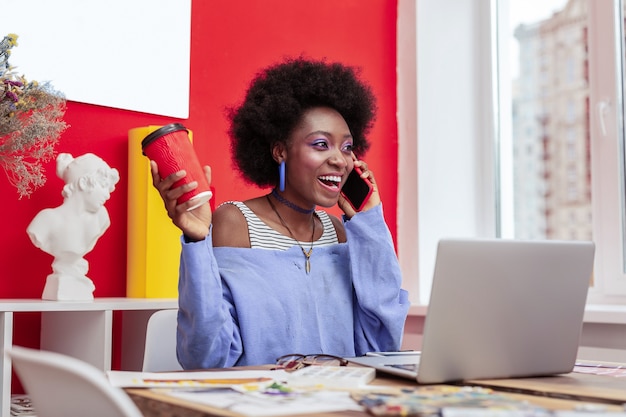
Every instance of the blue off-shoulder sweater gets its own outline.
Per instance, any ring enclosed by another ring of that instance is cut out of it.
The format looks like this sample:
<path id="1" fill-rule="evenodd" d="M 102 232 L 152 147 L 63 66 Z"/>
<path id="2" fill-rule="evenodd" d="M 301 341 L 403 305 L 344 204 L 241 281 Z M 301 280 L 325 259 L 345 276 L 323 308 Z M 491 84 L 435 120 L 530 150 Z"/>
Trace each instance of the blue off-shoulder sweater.
<path id="1" fill-rule="evenodd" d="M 345 223 L 347 242 L 315 248 L 310 258 L 311 268 L 309 275 L 305 271 L 304 257 L 300 247 L 295 246 L 286 251 L 248 248 L 213 247 L 210 233 L 204 241 L 187 243 L 181 237 L 182 247 L 179 283 L 179 307 L 177 341 L 178 360 L 185 369 L 197 369 L 273 363 L 281 355 L 293 353 L 307 354 L 324 353 L 347 357 L 361 355 L 369 351 L 390 351 L 400 349 L 404 325 L 409 306 L 408 295 L 401 287 L 401 275 L 391 236 L 384 220 L 382 209 L 380 205 L 367 211 L 358 213 Z"/>

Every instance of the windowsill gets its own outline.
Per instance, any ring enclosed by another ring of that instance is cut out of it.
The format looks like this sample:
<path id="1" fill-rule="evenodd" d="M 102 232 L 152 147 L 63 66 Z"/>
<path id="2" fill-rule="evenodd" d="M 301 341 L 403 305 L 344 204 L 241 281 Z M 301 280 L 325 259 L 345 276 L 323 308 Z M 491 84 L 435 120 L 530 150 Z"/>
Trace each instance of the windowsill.
<path id="1" fill-rule="evenodd" d="M 585 323 L 594 323 L 617 324 L 626 324 L 626 305 L 595 304 L 587 304 L 585 309 L 584 320 Z"/>
<path id="2" fill-rule="evenodd" d="M 427 312 L 428 306 L 429 305 L 424 305 L 412 304 L 410 307 L 408 315 L 410 316 L 417 317 L 425 317 Z"/>
<path id="3" fill-rule="evenodd" d="M 626 305 L 590 304 L 586 305 L 583 323 L 621 324 L 626 324 Z M 409 310 L 409 316 L 416 317 L 425 317 L 429 306 L 413 304 Z"/>

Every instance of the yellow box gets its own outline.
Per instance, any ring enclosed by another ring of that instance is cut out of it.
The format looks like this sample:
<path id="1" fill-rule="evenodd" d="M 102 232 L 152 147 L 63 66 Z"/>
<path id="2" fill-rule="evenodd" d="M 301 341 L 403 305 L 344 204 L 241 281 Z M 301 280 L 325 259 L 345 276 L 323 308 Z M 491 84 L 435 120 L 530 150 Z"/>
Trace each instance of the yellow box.
<path id="1" fill-rule="evenodd" d="M 162 126 L 150 126 L 131 128 L 128 133 L 128 224 L 127 247 L 127 297 L 154 298 L 178 298 L 177 286 L 180 256 L 180 237 L 182 233 L 172 222 L 168 216 L 158 191 L 153 187 L 148 158 L 142 154 L 141 141 L 148 135 Z M 190 141 L 193 133 L 189 131 Z"/>

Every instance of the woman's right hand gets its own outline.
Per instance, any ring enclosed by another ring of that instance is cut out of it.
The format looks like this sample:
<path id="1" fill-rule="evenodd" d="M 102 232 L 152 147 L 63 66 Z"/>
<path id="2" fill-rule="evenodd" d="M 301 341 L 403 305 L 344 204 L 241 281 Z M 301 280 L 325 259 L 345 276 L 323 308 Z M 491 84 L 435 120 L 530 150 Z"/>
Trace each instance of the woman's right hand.
<path id="1" fill-rule="evenodd" d="M 153 185 L 158 191 L 163 201 L 169 217 L 178 228 L 180 228 L 188 241 L 199 241 L 204 239 L 208 235 L 210 226 L 212 221 L 212 213 L 210 204 L 206 203 L 195 209 L 188 211 L 186 209 L 192 204 L 189 202 L 185 202 L 181 204 L 177 204 L 177 199 L 183 194 L 196 188 L 198 184 L 196 181 L 173 188 L 174 183 L 183 178 L 187 173 L 183 170 L 172 174 L 165 178 L 161 178 L 158 173 L 158 167 L 155 161 L 150 161 L 150 165 L 153 183 Z M 211 184 L 211 168 L 206 165 L 203 169 L 209 184 Z"/>

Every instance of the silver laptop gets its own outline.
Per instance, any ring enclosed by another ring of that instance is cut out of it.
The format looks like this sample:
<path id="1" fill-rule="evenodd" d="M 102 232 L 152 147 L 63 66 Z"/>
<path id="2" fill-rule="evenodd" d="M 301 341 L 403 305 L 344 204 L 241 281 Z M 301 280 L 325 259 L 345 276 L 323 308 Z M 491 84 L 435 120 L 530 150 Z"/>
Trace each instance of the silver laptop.
<path id="1" fill-rule="evenodd" d="M 498 239 L 443 239 L 438 245 L 431 295 L 424 327 L 421 352 L 381 352 L 348 359 L 353 362 L 374 367 L 379 370 L 415 379 L 420 383 L 437 383 L 469 380 L 539 376 L 571 372 L 577 355 L 587 293 L 592 275 L 595 246 L 592 242 L 576 241 L 530 241 Z"/>

